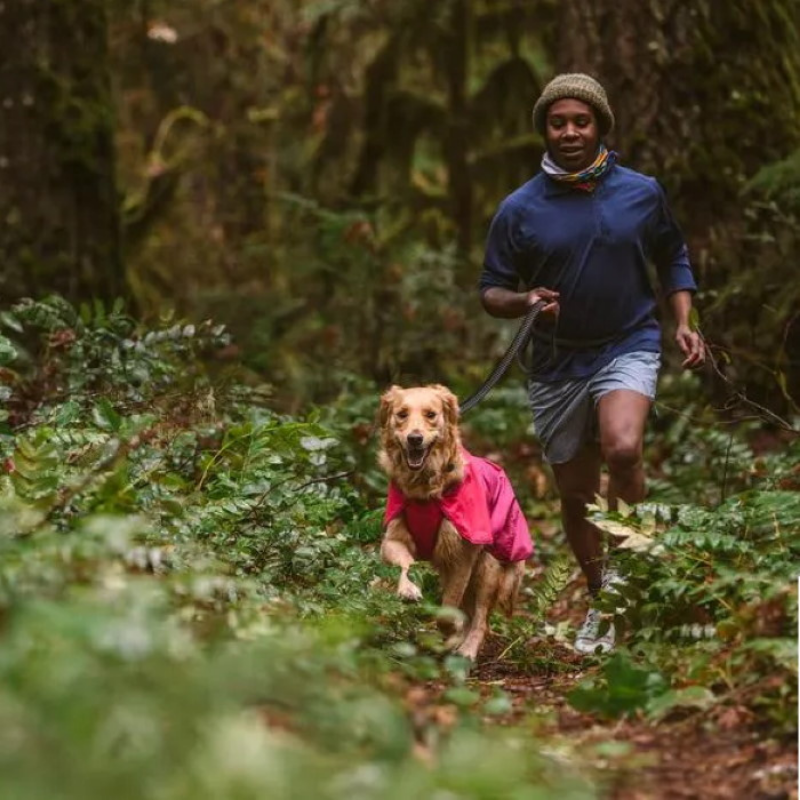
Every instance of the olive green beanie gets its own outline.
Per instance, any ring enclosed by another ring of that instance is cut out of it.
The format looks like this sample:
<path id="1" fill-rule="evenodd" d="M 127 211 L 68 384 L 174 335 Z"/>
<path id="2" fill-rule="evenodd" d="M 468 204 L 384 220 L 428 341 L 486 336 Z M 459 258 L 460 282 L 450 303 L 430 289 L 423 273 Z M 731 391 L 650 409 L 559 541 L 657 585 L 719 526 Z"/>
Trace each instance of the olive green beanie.
<path id="1" fill-rule="evenodd" d="M 604 136 L 613 130 L 615 120 L 609 104 L 605 90 L 600 83 L 590 76 L 582 73 L 565 73 L 557 76 L 547 84 L 533 109 L 533 123 L 536 130 L 544 135 L 546 124 L 547 110 L 552 103 L 558 100 L 569 98 L 577 99 L 586 103 L 594 109 L 597 115 L 600 135 Z"/>

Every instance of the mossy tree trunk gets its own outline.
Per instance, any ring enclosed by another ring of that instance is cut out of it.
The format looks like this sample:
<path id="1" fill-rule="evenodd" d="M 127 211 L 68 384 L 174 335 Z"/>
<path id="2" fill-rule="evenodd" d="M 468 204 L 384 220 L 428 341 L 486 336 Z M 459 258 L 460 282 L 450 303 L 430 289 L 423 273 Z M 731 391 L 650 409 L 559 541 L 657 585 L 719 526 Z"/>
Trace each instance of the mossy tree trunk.
<path id="1" fill-rule="evenodd" d="M 609 143 L 620 152 L 622 163 L 658 177 L 670 191 L 672 204 L 685 231 L 702 292 L 698 300 L 705 336 L 712 349 L 725 349 L 732 359 L 720 363 L 733 380 L 725 382 L 713 379 L 716 400 L 737 413 L 754 409 L 730 398 L 747 383 L 748 396 L 771 408 L 791 407 L 776 392 L 797 391 L 791 380 L 791 332 L 794 316 L 785 290 L 795 282 L 795 263 L 783 253 L 781 239 L 794 237 L 788 217 L 774 232 L 752 204 L 753 197 L 742 189 L 758 170 L 800 149 L 800 3 L 794 0 L 561 0 L 560 38 L 557 60 L 558 71 L 587 71 L 605 84 L 617 118 L 617 130 Z"/>
<path id="2" fill-rule="evenodd" d="M 124 276 L 120 248 L 119 203 L 115 184 L 113 127 L 114 117 L 108 64 L 106 0 L 17 0 L 0 4 L 0 162 L 0 257 L 3 267 L 0 277 L 0 294 L 4 303 L 22 296 L 58 292 L 74 300 L 91 297 L 112 298 L 124 293 Z"/>
<path id="3" fill-rule="evenodd" d="M 743 0 L 562 0 L 557 66 L 559 71 L 586 71 L 598 77 L 606 87 L 618 121 L 611 143 L 620 151 L 623 163 L 658 176 L 671 190 L 691 228 L 699 232 L 716 223 L 722 214 L 735 213 L 741 184 L 765 164 L 783 157 L 800 145 L 800 5 L 794 0 L 751 1 Z"/>
<path id="4" fill-rule="evenodd" d="M 458 251 L 464 255 L 469 253 L 472 237 L 472 182 L 468 157 L 471 145 L 469 127 L 468 86 L 471 7 L 468 0 L 453 0 L 450 10 L 451 18 L 450 28 L 444 39 L 448 109 L 448 121 L 444 143 L 444 158 L 448 171 L 448 183 L 452 216 L 456 226 Z"/>

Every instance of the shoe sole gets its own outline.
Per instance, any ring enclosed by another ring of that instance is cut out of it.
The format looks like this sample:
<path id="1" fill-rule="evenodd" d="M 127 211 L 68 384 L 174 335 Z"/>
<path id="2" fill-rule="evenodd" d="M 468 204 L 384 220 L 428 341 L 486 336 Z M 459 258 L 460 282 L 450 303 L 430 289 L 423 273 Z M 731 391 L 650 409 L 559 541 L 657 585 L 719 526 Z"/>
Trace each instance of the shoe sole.
<path id="1" fill-rule="evenodd" d="M 599 649 L 599 654 L 605 654 L 614 650 L 615 642 L 595 640 L 591 645 L 587 639 L 586 644 L 582 644 L 579 639 L 573 643 L 573 649 L 580 654 L 590 655 L 597 654 Z"/>

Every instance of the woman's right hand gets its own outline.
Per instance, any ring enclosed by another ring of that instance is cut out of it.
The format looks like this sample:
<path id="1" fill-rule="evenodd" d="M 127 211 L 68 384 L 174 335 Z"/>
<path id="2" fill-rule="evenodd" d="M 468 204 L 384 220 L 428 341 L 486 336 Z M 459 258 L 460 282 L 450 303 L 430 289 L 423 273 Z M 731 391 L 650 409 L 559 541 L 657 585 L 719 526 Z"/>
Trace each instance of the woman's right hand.
<path id="1" fill-rule="evenodd" d="M 543 317 L 553 320 L 557 319 L 559 312 L 559 292 L 542 287 L 538 287 L 529 291 L 527 295 L 527 304 L 529 307 L 535 304 L 541 300 L 545 302 L 546 304 L 540 313 Z"/>

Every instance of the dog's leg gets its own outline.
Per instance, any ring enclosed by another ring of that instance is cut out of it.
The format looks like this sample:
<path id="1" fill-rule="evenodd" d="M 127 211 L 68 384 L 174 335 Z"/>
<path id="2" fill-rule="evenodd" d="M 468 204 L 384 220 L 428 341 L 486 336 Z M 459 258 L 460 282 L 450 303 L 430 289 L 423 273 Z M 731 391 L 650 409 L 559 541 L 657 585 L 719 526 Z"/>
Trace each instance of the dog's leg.
<path id="1" fill-rule="evenodd" d="M 441 572 L 443 582 L 442 605 L 459 609 L 461 605 L 478 557 L 483 549 L 483 545 L 474 545 L 463 539 L 451 523 L 446 520 L 441 524 L 434 554 L 434 566 Z"/>
<path id="2" fill-rule="evenodd" d="M 502 571 L 499 586 L 497 603 L 501 610 L 505 613 L 508 618 L 512 617 L 514 613 L 519 592 L 525 573 L 525 562 L 515 562 L 515 563 L 502 566 Z"/>
<path id="3" fill-rule="evenodd" d="M 415 561 L 413 540 L 402 518 L 398 517 L 391 521 L 387 527 L 386 533 L 381 546 L 381 556 L 383 561 L 388 564 L 400 567 L 401 572 L 397 588 L 397 595 L 405 601 L 416 602 L 422 599 L 422 593 L 418 586 L 412 582 L 408 575 L 409 568 Z"/>
<path id="4" fill-rule="evenodd" d="M 500 575 L 499 565 L 491 562 L 489 554 L 484 554 L 476 566 L 474 580 L 474 607 L 471 614 L 470 623 L 463 642 L 455 651 L 459 654 L 475 662 L 488 629 L 488 616 L 495 602 L 499 587 Z"/>

